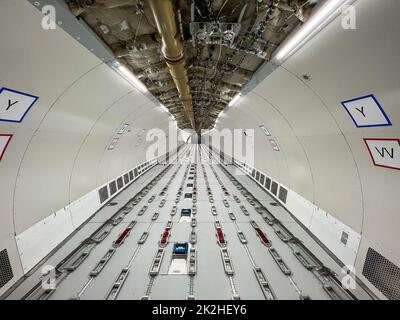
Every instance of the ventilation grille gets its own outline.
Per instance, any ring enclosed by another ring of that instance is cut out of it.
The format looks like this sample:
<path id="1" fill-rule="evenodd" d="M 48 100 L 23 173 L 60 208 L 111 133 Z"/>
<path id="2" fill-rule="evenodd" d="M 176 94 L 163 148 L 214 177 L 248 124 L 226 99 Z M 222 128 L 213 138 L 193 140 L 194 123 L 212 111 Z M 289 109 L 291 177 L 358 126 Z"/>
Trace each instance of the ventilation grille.
<path id="1" fill-rule="evenodd" d="M 100 189 L 99 190 L 100 203 L 101 203 L 105 202 L 108 198 L 109 197 L 108 193 L 108 189 L 107 186 L 105 186 Z"/>
<path id="2" fill-rule="evenodd" d="M 267 178 L 265 182 L 265 188 L 269 190 L 271 185 L 271 179 L 269 178 Z"/>
<path id="3" fill-rule="evenodd" d="M 278 189 L 278 184 L 276 182 L 272 182 L 271 191 L 276 197 Z"/>
<path id="4" fill-rule="evenodd" d="M 260 177 L 260 181 L 259 179 L 260 184 L 264 185 L 265 178 L 264 174 L 261 174 Z"/>
<path id="5" fill-rule="evenodd" d="M 5 249 L 0 252 L 0 288 L 1 288 L 13 278 L 13 273 L 11 265 L 9 259 L 8 254 L 6 249 Z"/>
<path id="6" fill-rule="evenodd" d="M 279 199 L 284 203 L 286 203 L 288 191 L 285 188 L 281 187 L 280 186 L 279 193 Z"/>
<path id="7" fill-rule="evenodd" d="M 121 177 L 120 176 L 117 180 L 118 189 L 119 189 L 123 188 L 124 184 L 123 182 L 123 178 Z"/>
<path id="8" fill-rule="evenodd" d="M 367 254 L 362 273 L 366 278 L 390 300 L 400 300 L 400 268 L 371 248 L 369 248 Z"/>
<path id="9" fill-rule="evenodd" d="M 116 193 L 117 192 L 117 188 L 116 181 L 112 181 L 109 185 L 110 191 L 110 195 L 112 195 Z"/>
<path id="10" fill-rule="evenodd" d="M 349 234 L 344 231 L 343 230 L 341 238 L 341 242 L 345 245 L 347 245 L 348 240 L 349 236 Z"/>
<path id="11" fill-rule="evenodd" d="M 125 174 L 124 176 L 124 180 L 125 184 L 128 184 L 129 182 L 129 174 Z"/>

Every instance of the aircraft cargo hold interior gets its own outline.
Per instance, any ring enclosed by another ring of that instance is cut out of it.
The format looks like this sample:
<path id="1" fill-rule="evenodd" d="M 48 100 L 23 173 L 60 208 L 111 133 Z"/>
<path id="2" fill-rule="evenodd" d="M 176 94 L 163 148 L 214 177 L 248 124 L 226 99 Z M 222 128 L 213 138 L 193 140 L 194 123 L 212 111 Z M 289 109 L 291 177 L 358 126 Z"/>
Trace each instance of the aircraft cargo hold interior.
<path id="1" fill-rule="evenodd" d="M 4 0 L 0 2 L 0 250 L 0 300 L 228 300 L 400 300 L 400 218 L 397 201 L 400 188 L 400 40 L 399 0 Z"/>

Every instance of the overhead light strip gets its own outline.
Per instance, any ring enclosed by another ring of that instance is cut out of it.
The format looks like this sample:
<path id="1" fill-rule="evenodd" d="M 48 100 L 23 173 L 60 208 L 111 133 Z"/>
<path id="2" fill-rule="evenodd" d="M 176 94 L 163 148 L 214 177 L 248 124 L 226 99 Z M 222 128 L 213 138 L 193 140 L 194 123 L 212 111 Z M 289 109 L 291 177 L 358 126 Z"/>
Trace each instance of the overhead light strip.
<path id="1" fill-rule="evenodd" d="M 239 93 L 229 102 L 228 106 L 230 107 L 234 105 L 239 99 L 241 97 L 241 93 Z"/>
<path id="2" fill-rule="evenodd" d="M 117 71 L 118 75 L 119 74 L 126 80 L 140 91 L 143 93 L 147 93 L 148 89 L 143 82 L 142 82 L 124 65 L 117 61 L 115 61 L 111 64 L 113 68 L 113 69 Z"/>
<path id="3" fill-rule="evenodd" d="M 296 51 L 301 47 L 315 35 L 327 23 L 335 16 L 340 14 L 340 10 L 344 5 L 348 5 L 354 2 L 354 0 L 327 0 L 316 13 L 312 15 L 308 21 L 286 42 L 282 46 L 278 51 L 279 52 L 275 55 L 275 59 L 282 62 L 292 55 Z"/>

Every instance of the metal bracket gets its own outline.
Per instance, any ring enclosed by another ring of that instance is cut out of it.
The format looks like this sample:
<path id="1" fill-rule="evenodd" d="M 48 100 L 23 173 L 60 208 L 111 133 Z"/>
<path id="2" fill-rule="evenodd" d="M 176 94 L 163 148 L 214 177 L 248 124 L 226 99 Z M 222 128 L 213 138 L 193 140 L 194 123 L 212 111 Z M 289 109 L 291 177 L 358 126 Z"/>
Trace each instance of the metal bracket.
<path id="1" fill-rule="evenodd" d="M 129 273 L 129 269 L 124 267 L 114 282 L 111 289 L 110 289 L 105 298 L 105 300 L 115 300 L 117 297 Z"/>
<path id="2" fill-rule="evenodd" d="M 164 249 L 160 248 L 157 252 L 153 260 L 149 273 L 152 276 L 156 276 L 159 272 L 161 266 L 162 260 L 164 256 Z"/>
<path id="3" fill-rule="evenodd" d="M 261 268 L 257 267 L 253 269 L 257 280 L 260 286 L 265 298 L 268 300 L 275 300 L 275 296 L 269 283 L 266 277 Z"/>
<path id="4" fill-rule="evenodd" d="M 148 206 L 146 205 L 144 206 L 143 206 L 141 210 L 138 212 L 138 216 L 142 216 L 146 211 L 148 208 Z"/>
<path id="5" fill-rule="evenodd" d="M 228 251 L 227 248 L 221 248 L 221 257 L 223 262 L 225 273 L 230 276 L 232 276 L 234 273 L 233 265 Z"/>
<path id="6" fill-rule="evenodd" d="M 197 271 L 197 254 L 195 248 L 190 248 L 189 255 L 189 260 L 188 273 L 191 277 L 192 276 L 196 275 Z"/>
<path id="7" fill-rule="evenodd" d="M 106 223 L 108 224 L 104 224 L 96 233 L 91 236 L 91 238 L 94 242 L 99 243 L 103 241 L 110 233 L 113 228 L 113 226 L 114 225 Z"/>
<path id="8" fill-rule="evenodd" d="M 144 244 L 148 237 L 149 233 L 146 231 L 144 232 L 143 233 L 138 241 L 138 244 Z"/>
<path id="9" fill-rule="evenodd" d="M 58 268 L 61 272 L 65 270 L 71 272 L 77 269 L 89 255 L 89 254 L 94 247 L 95 247 L 96 243 L 83 243 L 72 255 L 71 257 Z"/>
<path id="10" fill-rule="evenodd" d="M 242 244 L 247 244 L 247 240 L 244 235 L 242 231 L 238 231 L 237 234 L 239 239 Z"/>
<path id="11" fill-rule="evenodd" d="M 229 212 L 228 214 L 231 220 L 234 221 L 236 220 L 236 217 L 233 212 Z"/>
<path id="12" fill-rule="evenodd" d="M 111 258 L 115 252 L 115 250 L 116 249 L 112 248 L 107 251 L 107 252 L 100 260 L 90 273 L 91 278 L 92 277 L 95 277 L 100 273 Z"/>
<path id="13" fill-rule="evenodd" d="M 244 215 L 249 216 L 249 212 L 248 211 L 244 205 L 241 205 L 240 208 L 242 211 Z"/>
<path id="14" fill-rule="evenodd" d="M 291 270 L 288 267 L 279 254 L 274 248 L 270 248 L 269 251 L 275 261 L 283 273 L 288 276 L 292 274 Z"/>

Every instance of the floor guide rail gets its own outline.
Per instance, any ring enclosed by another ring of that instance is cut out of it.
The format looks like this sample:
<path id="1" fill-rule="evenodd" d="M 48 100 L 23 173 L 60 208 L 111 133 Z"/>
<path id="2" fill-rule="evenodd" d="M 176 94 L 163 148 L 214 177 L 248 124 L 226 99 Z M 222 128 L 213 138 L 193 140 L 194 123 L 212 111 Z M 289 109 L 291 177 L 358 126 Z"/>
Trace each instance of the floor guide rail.
<path id="1" fill-rule="evenodd" d="M 107 300 L 124 299 L 148 300 L 153 299 L 263 299 L 267 300 L 284 299 L 321 299 L 344 300 L 357 298 L 342 287 L 338 277 L 313 252 L 298 235 L 291 232 L 286 223 L 277 218 L 282 216 L 279 206 L 271 206 L 275 199 L 261 192 L 251 179 L 243 176 L 234 176 L 234 166 L 216 163 L 209 149 L 201 145 L 187 145 L 180 149 L 176 162 L 155 166 L 125 191 L 112 200 L 119 206 L 106 206 L 94 217 L 81 230 L 82 237 L 74 249 L 66 254 L 56 265 L 56 286 L 50 289 L 43 287 L 41 278 L 37 278 L 36 285 L 22 294 L 23 299 L 103 299 Z"/>

